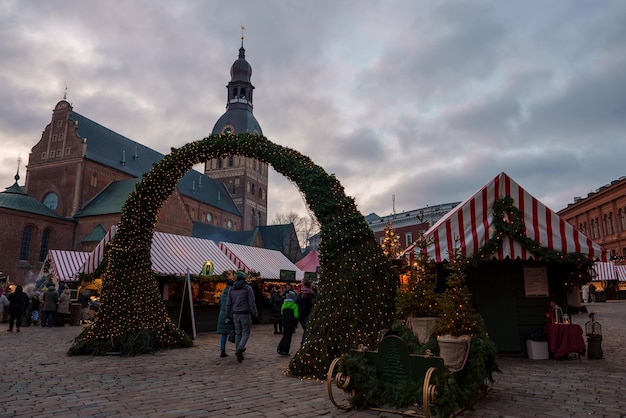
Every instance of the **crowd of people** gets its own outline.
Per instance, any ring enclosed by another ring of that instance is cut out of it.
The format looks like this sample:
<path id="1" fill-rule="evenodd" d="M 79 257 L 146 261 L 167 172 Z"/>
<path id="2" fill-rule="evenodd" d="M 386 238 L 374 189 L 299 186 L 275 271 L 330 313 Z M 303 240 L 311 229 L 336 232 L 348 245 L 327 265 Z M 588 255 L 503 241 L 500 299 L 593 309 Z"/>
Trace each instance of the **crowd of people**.
<path id="1" fill-rule="evenodd" d="M 0 287 L 0 316 L 3 322 L 8 322 L 7 332 L 21 332 L 22 325 L 48 327 L 64 325 L 70 314 L 71 290 L 62 283 L 57 290 L 55 283 L 48 281 L 38 290 L 26 292 L 21 285 L 10 284 L 5 282 Z"/>
<path id="2" fill-rule="evenodd" d="M 217 325 L 217 333 L 221 334 L 220 341 L 220 357 L 227 357 L 226 347 L 228 341 L 234 342 L 236 359 L 240 364 L 244 359 L 244 354 L 250 334 L 252 319 L 259 316 L 257 305 L 252 287 L 246 282 L 247 276 L 245 272 L 241 271 L 236 272 L 228 271 L 223 274 L 227 280 L 226 286 L 220 296 L 220 308 Z M 277 347 L 277 353 L 282 356 L 290 356 L 292 337 L 298 325 L 302 328 L 301 345 L 306 337 L 307 322 L 315 301 L 316 293 L 311 283 L 307 280 L 303 280 L 300 286 L 299 293 L 290 282 L 281 287 L 273 285 L 268 301 L 271 307 L 271 321 L 274 327 L 274 334 L 282 336 Z"/>

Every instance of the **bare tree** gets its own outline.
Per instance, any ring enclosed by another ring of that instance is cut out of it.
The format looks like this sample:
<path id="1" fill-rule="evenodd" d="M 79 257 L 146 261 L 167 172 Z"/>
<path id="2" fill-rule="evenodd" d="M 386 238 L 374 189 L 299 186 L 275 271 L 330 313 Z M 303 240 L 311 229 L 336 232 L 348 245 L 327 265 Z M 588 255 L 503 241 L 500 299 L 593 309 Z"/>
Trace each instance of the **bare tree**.
<path id="1" fill-rule="evenodd" d="M 288 213 L 279 213 L 275 214 L 272 224 L 275 225 L 293 223 L 301 247 L 306 248 L 309 240 L 312 236 L 319 232 L 319 224 L 315 218 L 309 214 L 309 216 L 305 217 L 301 216 L 297 213 L 292 211 Z"/>

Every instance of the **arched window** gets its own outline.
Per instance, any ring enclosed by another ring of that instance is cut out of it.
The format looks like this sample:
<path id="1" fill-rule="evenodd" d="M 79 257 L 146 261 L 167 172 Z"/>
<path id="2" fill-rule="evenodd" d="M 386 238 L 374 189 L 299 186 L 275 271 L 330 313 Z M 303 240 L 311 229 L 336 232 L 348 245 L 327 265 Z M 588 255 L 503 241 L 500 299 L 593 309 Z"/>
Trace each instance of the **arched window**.
<path id="1" fill-rule="evenodd" d="M 624 210 L 620 209 L 619 208 L 618 215 L 618 216 L 620 228 L 621 231 L 626 231 L 626 213 Z"/>
<path id="2" fill-rule="evenodd" d="M 231 155 L 228 160 L 228 165 L 229 167 L 233 167 L 234 165 L 234 159 Z"/>
<path id="3" fill-rule="evenodd" d="M 238 96 L 238 90 L 236 86 L 233 90 L 233 98 L 237 98 Z"/>
<path id="4" fill-rule="evenodd" d="M 20 251 L 20 260 L 28 260 L 30 244 L 32 232 L 32 226 L 28 226 L 24 228 Z"/>
<path id="5" fill-rule="evenodd" d="M 253 208 L 251 211 L 251 217 L 252 225 L 253 227 L 258 225 L 257 220 L 255 215 L 255 211 Z"/>
<path id="6" fill-rule="evenodd" d="M 40 250 L 39 259 L 40 262 L 44 262 L 47 255 L 49 245 L 50 233 L 50 229 L 46 229 L 43 231 Z"/>

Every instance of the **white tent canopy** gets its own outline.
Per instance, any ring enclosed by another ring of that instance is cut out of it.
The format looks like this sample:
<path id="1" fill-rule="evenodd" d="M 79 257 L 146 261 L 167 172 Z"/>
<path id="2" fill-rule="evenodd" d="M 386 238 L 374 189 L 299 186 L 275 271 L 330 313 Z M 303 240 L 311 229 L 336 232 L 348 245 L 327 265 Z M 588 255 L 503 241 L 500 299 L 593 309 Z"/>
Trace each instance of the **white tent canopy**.
<path id="1" fill-rule="evenodd" d="M 280 280 L 280 270 L 296 271 L 296 280 L 300 281 L 304 278 L 304 273 L 282 253 L 278 251 L 262 248 L 224 242 L 220 242 L 219 247 L 239 269 L 247 272 L 256 271 L 260 273 L 260 277 L 264 279 Z"/>

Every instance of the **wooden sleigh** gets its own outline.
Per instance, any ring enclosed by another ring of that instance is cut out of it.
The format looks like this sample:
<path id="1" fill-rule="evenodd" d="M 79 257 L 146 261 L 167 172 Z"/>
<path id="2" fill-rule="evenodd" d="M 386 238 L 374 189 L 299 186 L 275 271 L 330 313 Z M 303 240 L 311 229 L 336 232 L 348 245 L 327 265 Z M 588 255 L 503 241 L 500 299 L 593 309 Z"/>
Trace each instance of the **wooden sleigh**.
<path id="1" fill-rule="evenodd" d="M 391 382 L 409 378 L 422 387 L 422 398 L 421 411 L 415 409 L 400 411 L 377 408 L 368 409 L 407 416 L 424 417 L 431 417 L 430 408 L 435 402 L 437 398 L 440 376 L 445 369 L 443 358 L 430 355 L 415 355 L 409 353 L 406 343 L 399 337 L 395 335 L 387 335 L 381 339 L 376 351 L 365 350 L 353 350 L 352 353 L 365 356 L 368 361 L 376 367 L 377 374 L 381 380 Z M 334 406 L 341 409 L 348 410 L 352 408 L 350 400 L 356 396 L 358 388 L 354 388 L 349 375 L 343 371 L 345 369 L 342 365 L 343 357 L 333 359 L 327 374 L 327 387 L 329 397 Z"/>

